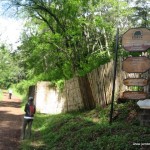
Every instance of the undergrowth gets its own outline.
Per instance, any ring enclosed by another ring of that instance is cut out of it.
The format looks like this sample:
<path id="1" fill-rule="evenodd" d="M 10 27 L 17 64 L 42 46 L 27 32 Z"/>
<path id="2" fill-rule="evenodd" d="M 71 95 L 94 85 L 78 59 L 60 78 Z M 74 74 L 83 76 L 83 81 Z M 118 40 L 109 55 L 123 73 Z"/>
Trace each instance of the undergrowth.
<path id="1" fill-rule="evenodd" d="M 64 114 L 54 115 L 36 114 L 35 119 L 33 123 L 33 133 L 31 139 L 27 139 L 21 142 L 20 150 L 138 150 L 142 147 L 146 147 L 149 142 L 150 144 L 150 129 L 147 127 L 140 126 L 137 116 L 138 116 L 139 108 L 132 102 L 128 102 L 130 103 L 120 104 L 115 106 L 113 118 L 113 122 L 110 126 L 109 121 L 110 105 L 106 108 L 102 109 L 103 108 L 97 108 L 93 110 L 89 111 L 77 112 L 68 113 Z"/>

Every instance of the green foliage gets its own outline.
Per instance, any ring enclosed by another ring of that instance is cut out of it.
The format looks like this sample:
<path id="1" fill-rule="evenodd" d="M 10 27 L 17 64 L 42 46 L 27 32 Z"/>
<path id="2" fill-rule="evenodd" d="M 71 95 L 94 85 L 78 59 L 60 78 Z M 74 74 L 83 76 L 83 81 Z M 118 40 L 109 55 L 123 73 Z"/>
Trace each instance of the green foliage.
<path id="1" fill-rule="evenodd" d="M 123 49 L 119 49 L 119 56 L 120 56 L 125 58 L 130 56 L 134 57 L 138 57 L 142 55 L 142 52 L 130 52 Z"/>
<path id="2" fill-rule="evenodd" d="M 111 57 L 107 55 L 107 52 L 106 51 L 102 52 L 97 51 L 99 52 L 95 52 L 90 55 L 87 59 L 80 63 L 80 68 L 82 69 L 79 69 L 79 75 L 82 76 L 83 76 L 87 73 L 93 70 L 94 69 L 99 67 L 99 66 L 104 64 L 110 61 L 111 59 Z"/>
<path id="3" fill-rule="evenodd" d="M 28 92 L 29 87 L 33 85 L 37 85 L 35 84 L 39 81 L 43 81 L 42 79 L 44 78 L 45 79 L 47 78 L 41 74 L 40 76 L 37 76 L 31 80 L 23 80 L 17 84 L 14 84 L 13 87 L 16 91 L 18 94 L 25 95 L 25 97 Z M 62 91 L 64 86 L 64 81 L 63 79 L 59 80 L 54 80 L 53 78 L 53 82 L 52 80 L 51 84 L 56 87 L 59 91 Z M 44 81 L 49 81 L 50 80 L 46 80 Z"/>
<path id="4" fill-rule="evenodd" d="M 150 6 L 148 1 L 146 0 L 135 0 L 135 4 L 134 9 L 136 11 L 134 11 L 132 19 L 134 26 L 139 27 L 149 27 L 150 25 L 150 20 L 149 22 L 150 18 Z"/>
<path id="5" fill-rule="evenodd" d="M 13 83 L 15 83 L 19 81 L 19 79 L 22 75 L 21 70 L 22 72 L 22 68 L 18 66 L 18 62 L 16 60 L 15 53 L 10 52 L 9 48 L 6 45 L 2 44 L 0 46 L 0 87 L 3 88 L 7 88 Z"/>
<path id="6" fill-rule="evenodd" d="M 55 84 L 59 91 L 62 91 L 64 86 L 64 82 L 66 81 L 63 80 L 59 80 L 55 82 Z"/>
<path id="7" fill-rule="evenodd" d="M 16 92 L 20 93 L 18 94 L 23 94 L 28 93 L 29 86 L 36 84 L 32 81 L 28 80 L 29 81 L 25 80 L 22 80 L 21 82 L 15 85 L 14 86 L 15 90 L 16 88 Z"/>
<path id="8" fill-rule="evenodd" d="M 106 0 L 93 0 L 95 1 L 87 0 L 68 0 L 70 1 L 62 0 L 63 1 L 55 0 L 48 1 L 40 0 L 42 1 L 20 0 L 21 1 L 15 0 L 13 1 L 9 2 L 18 9 L 23 17 L 28 18 L 21 38 L 21 45 L 14 54 L 12 66 L 13 64 L 15 72 L 11 70 L 9 65 L 7 65 L 9 71 L 3 72 L 3 78 L 1 78 L 0 83 L 9 85 L 12 81 L 17 83 L 25 79 L 27 83 L 24 81 L 17 86 L 24 92 L 27 88 L 28 82 L 35 83 L 41 80 L 55 82 L 59 82 L 62 80 L 69 79 L 76 75 L 83 76 L 92 70 L 108 62 L 113 58 L 116 29 L 119 26 L 121 32 L 123 32 L 130 26 L 132 26 L 132 18 L 133 10 L 126 1 Z M 120 52 L 121 56 L 125 57 L 130 53 L 124 52 Z M 141 55 L 136 53 L 136 56 Z M 134 56 L 135 54 L 129 54 Z"/>
<path id="9" fill-rule="evenodd" d="M 18 48 L 18 53 L 21 58 L 20 65 L 24 67 L 25 73 L 25 78 L 30 80 L 36 76 L 37 78 L 40 76 L 42 80 L 48 80 L 53 81 L 64 79 L 69 79 L 76 75 L 84 75 L 93 69 L 109 61 L 110 57 L 113 53 L 113 49 L 114 37 L 116 28 L 118 21 L 118 1 L 114 0 L 108 0 L 104 1 L 94 0 L 96 1 L 87 0 L 79 1 L 81 0 L 57 1 L 59 0 L 45 1 L 26 1 L 20 0 L 22 1 L 13 1 L 12 4 L 20 8 L 19 10 L 25 12 L 25 16 L 30 18 L 26 24 L 25 32 L 22 35 L 22 45 Z M 125 13 L 127 12 L 123 11 L 129 7 L 124 1 L 119 1 L 120 16 L 120 20 L 125 18 L 132 12 Z"/>
<path id="10" fill-rule="evenodd" d="M 71 79 L 69 78 L 73 77 L 72 71 L 72 67 L 70 63 L 71 62 L 66 62 L 63 66 L 63 73 L 66 79 Z"/>

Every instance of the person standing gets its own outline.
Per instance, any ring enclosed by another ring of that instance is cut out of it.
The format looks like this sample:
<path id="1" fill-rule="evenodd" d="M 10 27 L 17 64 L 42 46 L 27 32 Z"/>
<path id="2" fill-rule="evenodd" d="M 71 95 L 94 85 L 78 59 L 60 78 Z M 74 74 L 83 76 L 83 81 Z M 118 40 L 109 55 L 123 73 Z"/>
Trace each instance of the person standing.
<path id="1" fill-rule="evenodd" d="M 9 99 L 11 99 L 12 95 L 12 89 L 9 89 Z"/>
<path id="2" fill-rule="evenodd" d="M 33 102 L 34 101 L 33 97 L 29 97 L 28 100 L 28 101 L 25 106 L 24 110 L 25 112 L 23 124 L 22 134 L 22 138 L 23 140 L 26 136 L 27 133 L 29 138 L 30 138 L 31 134 L 32 123 L 34 118 L 34 115 L 36 111 L 36 108 Z M 28 125 L 28 129 L 27 131 L 27 127 Z"/>

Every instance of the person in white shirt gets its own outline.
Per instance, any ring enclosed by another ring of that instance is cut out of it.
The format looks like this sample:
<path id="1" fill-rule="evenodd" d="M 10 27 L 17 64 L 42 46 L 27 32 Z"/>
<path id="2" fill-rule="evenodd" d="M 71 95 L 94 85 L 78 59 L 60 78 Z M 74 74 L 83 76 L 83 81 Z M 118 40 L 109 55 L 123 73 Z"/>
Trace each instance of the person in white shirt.
<path id="1" fill-rule="evenodd" d="M 12 89 L 9 89 L 9 99 L 11 99 L 12 95 Z"/>

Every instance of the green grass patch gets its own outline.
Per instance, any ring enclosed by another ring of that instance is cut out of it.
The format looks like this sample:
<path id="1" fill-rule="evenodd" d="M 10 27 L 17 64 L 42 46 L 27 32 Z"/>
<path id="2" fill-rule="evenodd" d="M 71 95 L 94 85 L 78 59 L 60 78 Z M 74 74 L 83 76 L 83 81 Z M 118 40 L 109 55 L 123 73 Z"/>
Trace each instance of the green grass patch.
<path id="1" fill-rule="evenodd" d="M 65 114 L 53 115 L 36 114 L 35 119 L 33 123 L 33 134 L 31 138 L 26 140 L 22 141 L 20 150 L 111 150 L 138 150 L 141 148 L 140 143 L 150 143 L 150 128 L 140 126 L 137 116 L 138 108 L 134 103 L 127 103 L 125 104 L 116 105 L 114 113 L 117 116 L 110 127 L 109 122 L 109 118 L 110 106 L 104 109 L 98 108 L 90 111 L 78 112 L 74 112 Z"/>

